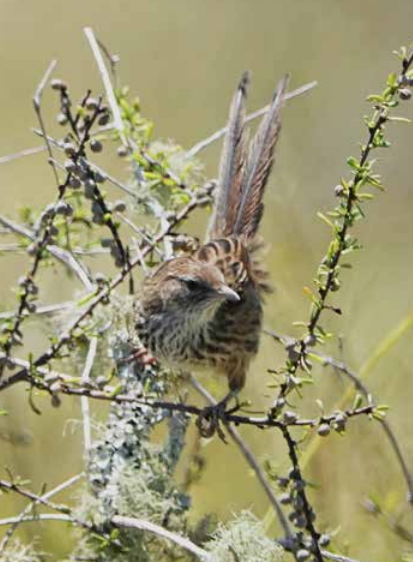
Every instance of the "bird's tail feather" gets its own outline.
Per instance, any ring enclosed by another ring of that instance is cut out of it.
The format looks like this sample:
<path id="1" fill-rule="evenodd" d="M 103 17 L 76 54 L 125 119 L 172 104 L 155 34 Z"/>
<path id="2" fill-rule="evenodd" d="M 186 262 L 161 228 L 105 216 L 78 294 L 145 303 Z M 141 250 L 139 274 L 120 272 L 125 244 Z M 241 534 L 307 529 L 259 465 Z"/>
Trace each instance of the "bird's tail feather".
<path id="1" fill-rule="evenodd" d="M 242 237 L 246 242 L 253 240 L 256 235 L 263 212 L 263 197 L 265 188 L 274 160 L 274 153 L 281 127 L 280 112 L 287 89 L 290 76 L 285 76 L 279 83 L 270 106 L 261 123 L 251 143 L 247 154 L 246 145 L 246 136 L 244 124 L 246 88 L 248 81 L 249 75 L 245 72 L 234 97 L 231 106 L 227 133 L 222 154 L 218 184 L 218 194 L 216 199 L 214 215 L 211 223 L 210 236 L 217 237 L 234 235 Z"/>
<path id="2" fill-rule="evenodd" d="M 245 103 L 247 87 L 251 76 L 247 70 L 243 75 L 231 103 L 226 134 L 221 155 L 218 180 L 218 191 L 215 202 L 213 215 L 211 220 L 209 238 L 215 238 L 230 235 L 235 221 L 241 193 L 242 182 L 247 152 L 245 126 Z"/>

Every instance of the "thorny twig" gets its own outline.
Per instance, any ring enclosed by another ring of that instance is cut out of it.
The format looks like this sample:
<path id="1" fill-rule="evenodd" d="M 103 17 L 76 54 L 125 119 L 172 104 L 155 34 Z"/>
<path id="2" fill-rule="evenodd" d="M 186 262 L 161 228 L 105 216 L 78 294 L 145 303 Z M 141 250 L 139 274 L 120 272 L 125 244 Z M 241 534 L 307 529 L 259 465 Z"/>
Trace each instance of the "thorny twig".
<path id="1" fill-rule="evenodd" d="M 340 286 L 338 279 L 339 263 L 342 255 L 356 247 L 355 241 L 348 236 L 349 231 L 359 216 L 363 216 L 361 211 L 359 189 L 366 184 L 381 187 L 380 181 L 372 175 L 368 160 L 373 149 L 382 146 L 386 146 L 383 134 L 383 126 L 389 119 L 390 102 L 394 100 L 404 81 L 405 75 L 413 63 L 413 49 L 410 54 L 403 57 L 402 70 L 398 78 L 387 83 L 388 88 L 383 95 L 383 101 L 376 106 L 374 116 L 368 123 L 368 136 L 366 144 L 362 146 L 359 159 L 349 159 L 349 164 L 355 171 L 353 179 L 347 183 L 343 181 L 336 194 L 344 199 L 336 215 L 332 214 L 336 219 L 335 225 L 326 217 L 322 217 L 333 229 L 333 240 L 330 244 L 327 253 L 318 271 L 317 285 L 318 296 L 311 295 L 312 305 L 309 320 L 306 325 L 306 334 L 288 346 L 288 358 L 282 370 L 284 378 L 277 396 L 271 409 L 277 416 L 281 415 L 288 396 L 300 383 L 296 376 L 300 368 L 306 373 L 310 372 L 309 349 L 325 339 L 325 333 L 319 323 L 322 312 L 329 309 L 341 315 L 341 310 L 326 303 L 331 292 L 336 291 Z M 313 541 L 317 560 L 322 562 L 323 558 L 320 547 L 316 539 L 318 534 L 311 519 L 308 501 L 302 496 L 306 521 L 306 528 Z M 289 448 L 291 460 L 299 473 L 300 469 L 295 443 L 291 436 L 287 426 L 282 431 Z"/>
<path id="2" fill-rule="evenodd" d="M 115 259 L 115 263 L 124 269 L 130 265 L 129 254 L 128 248 L 125 248 L 119 234 L 117 225 L 113 219 L 111 210 L 108 206 L 102 193 L 98 185 L 98 179 L 99 175 L 90 166 L 85 156 L 85 145 L 83 145 L 80 151 L 78 159 L 81 159 L 85 181 L 90 183 L 92 187 L 92 209 L 95 203 L 101 216 L 101 221 L 109 230 L 114 240 L 118 255 Z M 61 107 L 62 113 L 66 116 L 71 128 L 71 130 L 76 139 L 81 138 L 80 122 L 79 115 L 74 118 L 71 113 L 71 103 L 67 87 L 63 85 L 60 89 Z M 102 106 L 102 99 L 98 98 L 97 107 L 94 115 L 89 119 L 85 119 L 85 127 L 101 112 L 106 110 Z M 134 292 L 134 285 L 131 267 L 128 267 L 129 275 L 129 290 L 132 295 Z M 82 102 L 82 106 L 86 103 L 89 97 L 89 91 Z M 42 130 L 42 135 L 45 136 L 46 132 Z M 100 179 L 106 179 L 103 175 Z M 47 137 L 45 142 L 49 142 Z"/>
<path id="3" fill-rule="evenodd" d="M 323 366 L 330 366 L 339 371 L 349 379 L 353 384 L 355 388 L 366 400 L 372 406 L 376 405 L 377 403 L 367 386 L 357 374 L 346 365 L 343 361 L 339 361 L 329 356 L 314 350 L 309 353 L 309 358 L 313 357 L 320 361 Z M 413 501 L 413 477 L 400 445 L 394 432 L 388 420 L 384 417 L 376 418 L 380 423 L 385 433 L 396 456 L 404 477 L 408 493 L 408 501 L 411 505 Z M 279 334 L 273 330 L 265 329 L 265 333 L 272 337 L 274 340 L 284 346 L 288 346 L 295 340 L 291 337 Z"/>
<path id="4" fill-rule="evenodd" d="M 104 170 L 99 166 L 94 163 L 88 158 L 84 157 L 83 161 L 84 161 L 86 165 L 90 167 L 92 171 L 100 173 L 110 183 L 128 195 L 136 199 L 137 195 L 133 190 L 123 183 L 116 178 L 112 176 L 105 170 Z M 46 136 L 47 139 L 51 145 L 57 147 L 60 151 L 64 151 L 64 144 L 62 140 L 57 140 L 50 136 Z M 42 131 L 36 128 L 32 128 L 33 132 L 37 135 L 43 138 L 43 134 Z"/>
<path id="5" fill-rule="evenodd" d="M 390 424 L 386 418 L 380 418 L 378 419 L 386 435 L 395 454 L 403 474 L 408 492 L 408 502 L 413 505 L 413 477 L 396 436 Z M 337 369 L 351 380 L 356 388 L 366 399 L 369 403 L 374 404 L 375 402 L 369 390 L 363 381 L 351 370 L 343 363 L 323 354 L 316 352 L 312 352 L 321 359 L 324 365 L 329 365 Z"/>
<path id="6" fill-rule="evenodd" d="M 73 383 L 73 376 L 38 368 L 39 376 L 30 379 L 31 386 L 47 392 L 52 396 L 61 394 L 71 396 L 87 397 L 96 400 L 118 403 L 133 403 L 152 408 L 175 412 L 185 413 L 192 416 L 199 417 L 203 414 L 204 410 L 197 406 L 180 402 L 171 402 L 152 399 L 141 396 L 120 393 L 116 388 L 108 386 L 103 390 L 99 390 L 97 386 L 93 387 L 93 381 L 89 381 L 88 386 L 82 386 L 82 381 L 75 385 Z M 267 415 L 260 417 L 241 415 L 230 410 L 224 414 L 221 421 L 226 424 L 254 426 L 261 429 L 276 428 L 282 431 L 286 427 L 294 427 L 313 428 L 325 424 L 335 428 L 338 412 L 328 415 L 324 415 L 314 419 L 307 419 L 296 417 L 292 418 L 286 417 L 282 420 Z M 369 405 L 358 408 L 350 409 L 340 413 L 347 419 L 364 415 L 372 415 L 375 411 L 375 405 Z M 22 360 L 13 359 L 16 365 L 21 367 L 27 365 L 18 374 L 30 369 L 30 364 Z M 12 377 L 0 384 L 0 391 L 7 387 L 7 383 Z M 43 378 L 48 373 L 52 383 L 47 382 Z M 28 379 L 21 378 L 13 383 L 15 384 Z M 58 390 L 52 385 L 59 381 Z"/>
<path id="7" fill-rule="evenodd" d="M 318 562 L 323 562 L 323 556 L 319 544 L 320 534 L 317 532 L 313 522 L 315 515 L 307 496 L 305 488 L 306 487 L 306 483 L 302 476 L 297 453 L 296 443 L 292 437 L 290 432 L 287 426 L 284 426 L 281 430 L 288 449 L 288 453 L 292 464 L 291 479 L 296 489 L 297 494 L 301 499 L 303 505 L 302 508 L 305 515 L 306 523 L 306 528 L 312 540 L 312 548 Z"/>
<path id="8" fill-rule="evenodd" d="M 22 344 L 22 334 L 20 328 L 28 312 L 35 308 L 32 302 L 33 296 L 37 294 L 37 287 L 34 280 L 45 251 L 53 238 L 53 224 L 56 214 L 57 205 L 62 200 L 71 181 L 73 175 L 72 171 L 68 171 L 64 183 L 60 184 L 58 178 L 56 169 L 55 173 L 58 184 L 58 195 L 54 204 L 44 216 L 44 226 L 42 223 L 39 228 L 40 231 L 32 245 L 33 261 L 21 284 L 21 291 L 19 297 L 19 304 L 12 324 L 7 331 L 5 339 L 3 340 L 2 347 L 5 353 L 5 357 L 0 365 L 0 378 L 2 376 L 13 346 Z M 72 157 L 75 166 L 83 154 L 85 146 L 89 139 L 89 134 L 92 127 L 100 112 L 100 103 L 96 108 L 87 123 L 80 139 L 79 144 Z M 46 79 L 47 81 L 54 66 L 50 66 L 39 86 L 34 97 L 34 105 L 36 109 L 44 136 L 46 136 L 46 132 L 42 120 L 40 106 L 41 96 L 44 86 Z"/>

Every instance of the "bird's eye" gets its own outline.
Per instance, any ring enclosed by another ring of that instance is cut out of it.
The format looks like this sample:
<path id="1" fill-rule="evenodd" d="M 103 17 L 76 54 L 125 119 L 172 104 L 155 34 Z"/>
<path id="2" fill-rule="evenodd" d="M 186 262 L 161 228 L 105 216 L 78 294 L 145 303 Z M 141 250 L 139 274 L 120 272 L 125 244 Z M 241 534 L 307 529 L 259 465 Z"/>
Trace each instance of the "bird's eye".
<path id="1" fill-rule="evenodd" d="M 195 289 L 199 288 L 199 284 L 196 280 L 190 279 L 184 280 L 187 287 L 190 291 L 197 290 Z"/>

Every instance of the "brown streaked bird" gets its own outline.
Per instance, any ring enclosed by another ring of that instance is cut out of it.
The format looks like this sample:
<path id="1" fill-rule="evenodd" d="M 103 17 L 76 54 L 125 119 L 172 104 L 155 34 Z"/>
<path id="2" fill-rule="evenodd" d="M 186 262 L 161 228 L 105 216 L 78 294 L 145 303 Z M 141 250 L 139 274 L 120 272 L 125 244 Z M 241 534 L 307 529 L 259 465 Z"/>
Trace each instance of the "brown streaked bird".
<path id="1" fill-rule="evenodd" d="M 281 130 L 280 112 L 288 85 L 288 75 L 279 82 L 270 106 L 249 146 L 247 148 L 245 125 L 245 102 L 249 73 L 244 73 L 231 104 L 227 131 L 221 158 L 216 199 L 208 235 L 209 241 L 189 257 L 180 257 L 169 260 L 156 269 L 144 282 L 141 304 L 141 319 L 137 326 L 138 335 L 149 352 L 159 361 L 181 369 L 193 369 L 206 368 L 224 374 L 228 380 L 230 392 L 217 406 L 225 411 L 227 401 L 243 387 L 250 362 L 258 350 L 262 323 L 262 298 L 268 287 L 265 272 L 257 260 L 256 253 L 260 245 L 256 235 L 262 217 L 264 191 L 274 160 L 274 150 Z"/>

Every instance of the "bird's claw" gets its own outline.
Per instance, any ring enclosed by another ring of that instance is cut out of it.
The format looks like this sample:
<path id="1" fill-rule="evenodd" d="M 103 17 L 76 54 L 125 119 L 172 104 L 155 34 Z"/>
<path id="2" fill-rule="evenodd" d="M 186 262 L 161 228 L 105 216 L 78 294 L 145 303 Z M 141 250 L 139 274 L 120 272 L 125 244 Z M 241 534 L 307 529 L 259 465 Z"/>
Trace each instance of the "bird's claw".
<path id="1" fill-rule="evenodd" d="M 222 428 L 222 424 L 226 425 L 226 416 L 228 412 L 226 409 L 227 401 L 223 401 L 211 406 L 205 407 L 199 414 L 196 424 L 202 437 L 209 438 L 213 436 L 216 432 L 221 440 L 226 444 L 227 442 L 225 434 Z"/>

